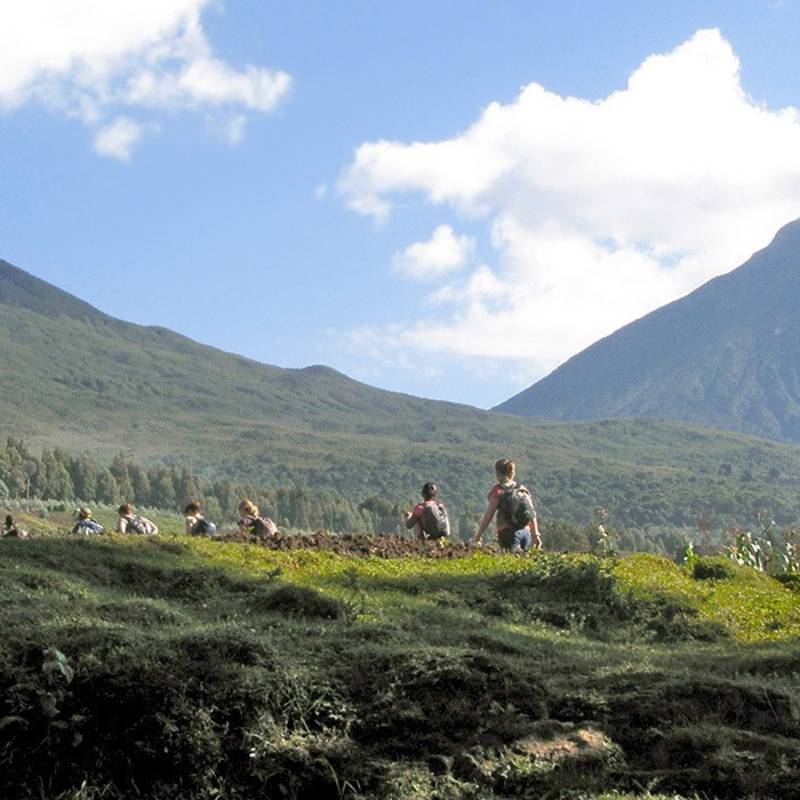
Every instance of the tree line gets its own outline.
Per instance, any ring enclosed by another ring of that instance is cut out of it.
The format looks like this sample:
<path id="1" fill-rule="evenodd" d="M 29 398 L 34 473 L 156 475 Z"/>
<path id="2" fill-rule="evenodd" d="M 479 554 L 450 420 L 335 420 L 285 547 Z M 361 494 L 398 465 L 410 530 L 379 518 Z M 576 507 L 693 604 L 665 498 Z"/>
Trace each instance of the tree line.
<path id="1" fill-rule="evenodd" d="M 313 493 L 300 485 L 273 488 L 225 477 L 211 480 L 195 474 L 187 465 L 143 465 L 119 453 L 105 466 L 86 454 L 74 456 L 59 448 L 45 449 L 36 455 L 21 439 L 8 438 L 0 450 L 0 499 L 116 505 L 127 501 L 141 507 L 175 511 L 182 510 L 189 500 L 202 499 L 207 516 L 219 522 L 236 520 L 239 501 L 248 496 L 264 514 L 272 517 L 280 527 L 308 530 L 324 529 L 344 533 L 395 533 L 401 528 L 401 514 L 417 501 L 411 497 L 401 498 L 374 493 L 358 501 L 335 492 Z M 642 503 L 670 503 L 658 485 L 639 486 L 638 498 L 624 492 L 611 519 L 605 519 L 602 530 L 596 515 L 598 494 L 613 498 L 615 493 L 607 487 L 601 492 L 596 488 L 610 477 L 597 474 L 592 482 L 586 475 L 571 490 L 593 485 L 595 489 L 573 500 L 577 512 L 563 516 L 551 513 L 546 502 L 541 504 L 542 528 L 548 550 L 614 550 L 659 552 L 674 557 L 689 541 L 700 542 L 709 537 L 703 530 L 716 529 L 722 537 L 743 506 L 761 510 L 771 505 L 782 526 L 793 511 L 778 497 L 765 498 L 739 497 L 727 507 L 725 489 L 715 486 L 715 514 L 706 514 L 709 504 L 707 497 L 683 498 L 683 512 L 679 517 L 673 514 L 642 513 Z M 466 539 L 474 533 L 482 510 L 448 503 L 454 536 Z M 545 498 L 555 490 L 545 478 L 541 483 Z M 559 486 L 562 500 L 571 498 L 567 487 Z M 755 512 L 741 517 L 740 523 L 756 516 Z"/>
<path id="2" fill-rule="evenodd" d="M 8 438 L 0 451 L 0 498 L 87 503 L 115 504 L 130 502 L 142 507 L 181 510 L 190 499 L 202 499 L 207 515 L 213 519 L 236 519 L 239 501 L 247 496 L 281 526 L 308 529 L 322 528 L 343 532 L 395 532 L 405 504 L 371 496 L 358 504 L 343 496 L 311 494 L 301 486 L 270 488 L 226 479 L 209 480 L 197 475 L 188 466 L 144 466 L 119 454 L 107 465 L 102 465 L 86 454 L 74 456 L 59 448 L 47 449 L 38 454 L 31 451 L 21 439 Z"/>

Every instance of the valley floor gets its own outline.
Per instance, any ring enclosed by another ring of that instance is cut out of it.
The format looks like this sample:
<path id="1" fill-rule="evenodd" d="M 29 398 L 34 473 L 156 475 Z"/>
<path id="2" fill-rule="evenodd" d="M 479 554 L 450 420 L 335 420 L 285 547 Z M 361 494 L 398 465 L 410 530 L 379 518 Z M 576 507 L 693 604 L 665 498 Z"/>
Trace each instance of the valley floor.
<path id="1" fill-rule="evenodd" d="M 280 550 L 171 535 L 155 537 L 42 538 L 0 542 L 0 797 L 84 800 L 112 798 L 362 798 L 569 798 L 709 797 L 800 798 L 800 607 L 796 586 L 713 558 L 692 574 L 660 557 L 638 555 L 616 560 L 581 554 L 541 554 L 529 558 L 458 552 L 452 558 L 356 556 L 311 549 Z"/>

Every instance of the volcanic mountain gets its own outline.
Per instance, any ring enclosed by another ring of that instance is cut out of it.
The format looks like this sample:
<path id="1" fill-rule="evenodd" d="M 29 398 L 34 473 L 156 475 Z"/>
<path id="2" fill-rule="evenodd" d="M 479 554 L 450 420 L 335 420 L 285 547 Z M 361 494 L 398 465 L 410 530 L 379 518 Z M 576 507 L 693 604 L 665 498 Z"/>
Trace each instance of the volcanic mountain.
<path id="1" fill-rule="evenodd" d="M 783 227 L 769 246 L 753 255 L 744 265 L 699 287 L 696 291 L 649 314 L 590 346 L 535 384 L 496 407 L 496 411 L 561 420 L 582 420 L 621 417 L 652 417 L 690 421 L 792 442 L 800 441 L 800 229 L 800 219 Z"/>

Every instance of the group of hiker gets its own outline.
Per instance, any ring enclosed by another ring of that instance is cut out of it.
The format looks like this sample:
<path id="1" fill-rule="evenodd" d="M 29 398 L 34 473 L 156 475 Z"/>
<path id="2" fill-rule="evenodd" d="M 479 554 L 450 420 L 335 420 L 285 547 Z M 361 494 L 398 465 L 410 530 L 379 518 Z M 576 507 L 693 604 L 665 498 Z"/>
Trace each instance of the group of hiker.
<path id="1" fill-rule="evenodd" d="M 248 498 L 239 503 L 239 513 L 238 528 L 242 533 L 261 538 L 274 535 L 279 531 L 272 519 L 260 515 L 258 507 Z M 115 532 L 124 534 L 153 535 L 159 532 L 156 524 L 147 518 L 137 513 L 133 505 L 126 503 L 118 507 L 118 517 Z M 184 509 L 185 534 L 193 536 L 201 536 L 214 537 L 217 532 L 217 525 L 204 514 L 201 501 L 193 499 Z M 92 510 L 82 506 L 78 511 L 78 518 L 70 533 L 80 535 L 103 534 L 104 530 L 103 526 L 92 518 Z"/>
<path id="2" fill-rule="evenodd" d="M 487 506 L 473 539 L 474 543 L 480 545 L 485 532 L 494 518 L 497 541 L 502 549 L 514 553 L 523 553 L 533 548 L 540 549 L 542 545 L 536 511 L 530 491 L 523 485 L 515 481 L 515 463 L 505 458 L 497 461 L 495 465 L 496 482 L 489 493 Z M 435 540 L 443 544 L 450 535 L 450 524 L 447 509 L 438 496 L 438 488 L 435 483 L 427 482 L 422 489 L 422 502 L 403 515 L 405 527 L 414 530 L 417 538 Z M 264 539 L 279 533 L 276 524 L 268 517 L 261 515 L 257 506 L 248 498 L 239 503 L 238 530 L 245 535 Z M 122 534 L 153 535 L 159 533 L 156 524 L 138 513 L 130 503 L 124 503 L 118 509 L 118 518 L 115 531 Z M 185 533 L 192 536 L 214 536 L 217 532 L 217 525 L 205 516 L 200 500 L 193 500 L 184 509 Z M 93 518 L 91 508 L 80 507 L 71 533 L 79 535 L 103 534 L 104 527 Z M 25 538 L 28 534 L 15 524 L 10 514 L 6 519 L 2 531 L 3 536 Z"/>

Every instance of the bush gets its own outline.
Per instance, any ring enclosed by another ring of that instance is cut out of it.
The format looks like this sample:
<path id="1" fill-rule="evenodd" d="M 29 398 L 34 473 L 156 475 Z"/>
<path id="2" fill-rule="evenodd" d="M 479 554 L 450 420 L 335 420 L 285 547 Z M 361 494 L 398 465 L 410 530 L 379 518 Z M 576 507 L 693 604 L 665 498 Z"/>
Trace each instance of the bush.
<path id="1" fill-rule="evenodd" d="M 734 577 L 734 572 L 729 563 L 727 563 L 722 559 L 700 559 L 693 564 L 692 575 L 695 580 L 715 580 L 728 579 Z"/>
<path id="2" fill-rule="evenodd" d="M 250 606 L 257 611 L 278 612 L 300 617 L 324 619 L 340 619 L 348 615 L 348 610 L 346 604 L 338 600 L 332 599 L 313 589 L 290 584 L 288 584 L 255 601 Z"/>

